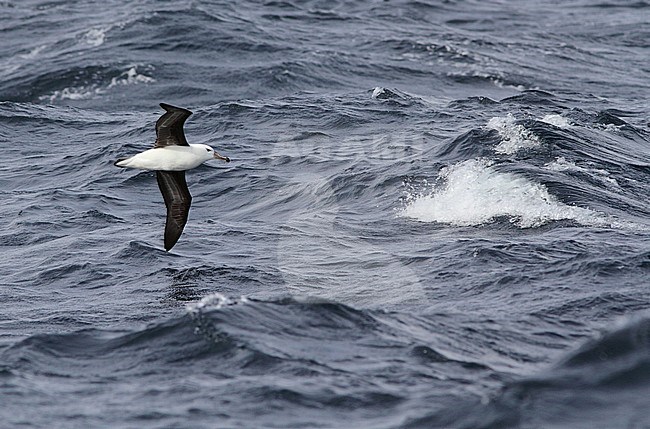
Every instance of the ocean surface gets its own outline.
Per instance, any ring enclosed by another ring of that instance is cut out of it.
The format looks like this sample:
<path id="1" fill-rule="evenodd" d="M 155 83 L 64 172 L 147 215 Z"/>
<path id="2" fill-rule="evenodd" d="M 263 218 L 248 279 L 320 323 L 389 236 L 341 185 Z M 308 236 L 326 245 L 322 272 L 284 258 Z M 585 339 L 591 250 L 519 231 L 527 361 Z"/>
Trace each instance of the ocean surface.
<path id="1" fill-rule="evenodd" d="M 356 1 L 89 1 L 3 0 L 0 11 L 0 428 L 563 428 L 650 428 L 650 2 L 617 0 L 467 1 L 364 0 Z M 152 147 L 161 101 L 193 110 L 184 130 L 190 143 L 208 143 L 234 162 L 210 162 L 186 174 L 194 202 L 184 234 L 169 254 L 163 250 L 165 207 L 153 172 L 115 168 L 114 160 Z"/>

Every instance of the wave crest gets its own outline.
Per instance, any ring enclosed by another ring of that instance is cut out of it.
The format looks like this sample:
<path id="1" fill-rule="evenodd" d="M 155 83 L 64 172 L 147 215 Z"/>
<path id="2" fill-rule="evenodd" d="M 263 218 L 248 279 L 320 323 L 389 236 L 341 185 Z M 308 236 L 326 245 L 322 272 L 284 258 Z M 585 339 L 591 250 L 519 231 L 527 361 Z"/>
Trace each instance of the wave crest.
<path id="1" fill-rule="evenodd" d="M 468 226 L 479 225 L 491 222 L 500 217 L 505 217 L 512 223 L 522 228 L 538 227 L 551 221 L 562 220 L 573 220 L 584 225 L 595 225 L 603 223 L 603 216 L 591 210 L 564 204 L 551 195 L 543 184 L 536 183 L 515 174 L 500 172 L 494 167 L 492 162 L 484 159 L 471 159 L 442 169 L 437 179 L 444 184 L 434 187 L 430 194 L 409 195 L 402 215 L 419 221 L 447 223 L 456 226 Z"/>

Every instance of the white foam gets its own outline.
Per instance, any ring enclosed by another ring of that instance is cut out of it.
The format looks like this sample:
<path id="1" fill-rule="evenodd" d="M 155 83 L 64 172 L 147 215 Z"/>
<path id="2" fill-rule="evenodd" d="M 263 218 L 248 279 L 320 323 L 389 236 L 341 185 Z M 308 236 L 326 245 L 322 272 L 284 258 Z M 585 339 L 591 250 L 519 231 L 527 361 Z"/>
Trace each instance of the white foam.
<path id="1" fill-rule="evenodd" d="M 582 167 L 573 162 L 567 160 L 563 157 L 558 157 L 555 161 L 545 164 L 545 166 L 548 170 L 561 172 L 568 171 L 572 171 L 584 173 L 596 178 L 609 185 L 619 186 L 618 182 L 610 174 L 607 170 L 601 169 Z"/>
<path id="2" fill-rule="evenodd" d="M 49 46 L 47 45 L 39 45 L 28 52 L 28 53 L 18 55 L 23 59 L 30 60 L 35 58 L 43 51 Z"/>
<path id="3" fill-rule="evenodd" d="M 127 85 L 143 83 L 150 83 L 155 82 L 154 78 L 138 73 L 136 66 L 133 66 L 125 72 L 121 74 L 120 78 L 114 77 L 111 81 L 107 88 L 109 89 L 119 85 Z"/>
<path id="4" fill-rule="evenodd" d="M 380 87 L 376 87 L 373 89 L 372 98 L 375 99 L 381 95 L 384 94 L 385 90 L 384 88 Z"/>
<path id="5" fill-rule="evenodd" d="M 202 298 L 200 301 L 187 304 L 186 307 L 187 313 L 194 314 L 207 310 L 219 310 L 225 306 L 243 304 L 247 303 L 248 299 L 244 296 L 242 296 L 238 299 L 231 299 L 219 293 L 212 293 Z"/>
<path id="6" fill-rule="evenodd" d="M 623 125 L 608 124 L 598 124 L 594 127 L 608 132 L 613 132 L 615 133 L 620 131 L 623 127 Z"/>
<path id="7" fill-rule="evenodd" d="M 555 126 L 559 128 L 567 128 L 571 127 L 570 121 L 566 118 L 560 115 L 556 114 L 548 114 L 541 119 L 541 121 Z"/>
<path id="8" fill-rule="evenodd" d="M 486 127 L 497 131 L 501 138 L 501 142 L 494 148 L 495 152 L 509 155 L 513 154 L 522 149 L 538 147 L 540 145 L 540 141 L 537 136 L 522 125 L 516 123 L 516 119 L 511 113 L 504 117 L 495 117 L 489 120 Z"/>
<path id="9" fill-rule="evenodd" d="M 545 164 L 546 168 L 552 171 L 582 171 L 583 169 L 577 166 L 574 162 L 568 161 L 563 157 L 558 157 L 555 161 Z"/>
<path id="10" fill-rule="evenodd" d="M 537 227 L 549 222 L 564 219 L 573 220 L 585 225 L 596 225 L 604 223 L 603 215 L 591 210 L 567 205 L 559 201 L 549 193 L 545 186 L 511 173 L 498 172 L 488 160 L 476 159 L 461 162 L 441 170 L 438 178 L 445 183 L 427 195 L 411 195 L 402 213 L 403 216 L 426 222 L 436 222 L 459 226 L 469 226 L 485 224 L 491 222 L 498 217 L 506 217 L 514 224 L 522 228 Z"/>
<path id="11" fill-rule="evenodd" d="M 110 29 L 107 27 L 105 28 L 94 28 L 85 33 L 83 37 L 84 42 L 91 46 L 96 47 L 101 46 L 105 42 L 106 36 L 106 32 Z"/>
<path id="12" fill-rule="evenodd" d="M 116 87 L 130 85 L 155 82 L 155 78 L 137 73 L 137 66 L 130 66 L 130 68 L 124 72 L 118 77 L 113 77 L 110 82 L 106 87 L 102 87 L 96 84 L 87 85 L 75 87 L 68 87 L 61 90 L 57 90 L 49 95 L 45 95 L 38 98 L 42 101 L 49 101 L 51 104 L 58 100 L 80 100 L 93 98 L 104 94 L 106 91 Z"/>
<path id="13" fill-rule="evenodd" d="M 527 89 L 524 85 L 518 84 L 520 85 L 506 84 L 505 81 L 501 78 L 495 77 L 491 79 L 494 85 L 498 87 L 499 88 L 510 88 L 515 90 L 521 92 L 525 91 Z M 539 89 L 536 87 L 532 88 L 529 89 Z"/>
<path id="14" fill-rule="evenodd" d="M 18 54 L 4 58 L 0 58 L 0 73 L 8 75 L 15 72 L 27 64 L 32 60 L 36 59 L 49 45 L 40 45 L 31 49 L 29 52 L 25 53 Z"/>
<path id="15" fill-rule="evenodd" d="M 73 87 L 65 88 L 61 90 L 56 90 L 51 94 L 47 96 L 41 96 L 40 99 L 43 100 L 48 100 L 52 103 L 57 100 L 79 100 L 92 98 L 92 97 L 102 93 L 103 92 L 100 88 L 92 87 L 81 86 L 79 87 Z"/>

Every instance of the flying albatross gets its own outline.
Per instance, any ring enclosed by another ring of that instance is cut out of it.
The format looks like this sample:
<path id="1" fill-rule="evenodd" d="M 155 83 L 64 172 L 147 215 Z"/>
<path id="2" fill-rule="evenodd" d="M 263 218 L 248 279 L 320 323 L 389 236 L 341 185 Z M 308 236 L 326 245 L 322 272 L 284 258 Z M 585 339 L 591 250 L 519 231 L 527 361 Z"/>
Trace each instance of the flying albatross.
<path id="1" fill-rule="evenodd" d="M 166 111 L 156 122 L 156 132 L 157 138 L 153 149 L 147 150 L 128 158 L 118 159 L 113 165 L 124 168 L 132 168 L 156 171 L 158 185 L 163 196 L 167 211 L 164 239 L 164 247 L 167 252 L 175 245 L 182 233 L 187 220 L 192 199 L 185 178 L 185 171 L 197 167 L 207 160 L 218 159 L 230 162 L 230 158 L 219 155 L 211 146 L 203 144 L 188 144 L 183 129 L 183 125 L 192 112 L 186 109 L 172 106 L 161 102 L 160 106 Z"/>

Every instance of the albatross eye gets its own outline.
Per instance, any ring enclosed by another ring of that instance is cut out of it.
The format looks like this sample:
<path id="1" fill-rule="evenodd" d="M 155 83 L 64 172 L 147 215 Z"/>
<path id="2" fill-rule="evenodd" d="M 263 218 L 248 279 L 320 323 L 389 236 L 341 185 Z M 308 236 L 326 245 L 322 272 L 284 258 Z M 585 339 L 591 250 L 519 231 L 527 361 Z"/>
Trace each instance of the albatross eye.
<path id="1" fill-rule="evenodd" d="M 208 152 L 212 151 L 208 148 L 206 148 L 206 151 Z"/>

